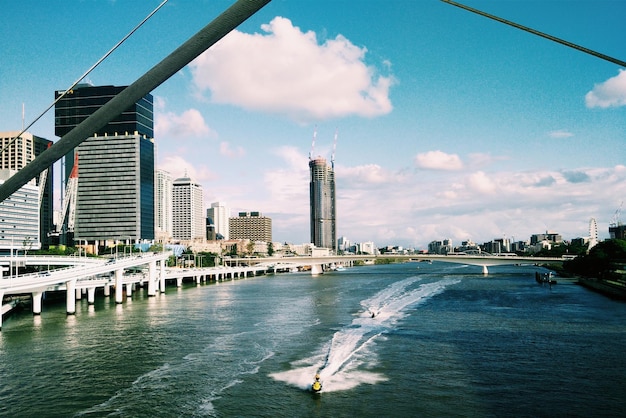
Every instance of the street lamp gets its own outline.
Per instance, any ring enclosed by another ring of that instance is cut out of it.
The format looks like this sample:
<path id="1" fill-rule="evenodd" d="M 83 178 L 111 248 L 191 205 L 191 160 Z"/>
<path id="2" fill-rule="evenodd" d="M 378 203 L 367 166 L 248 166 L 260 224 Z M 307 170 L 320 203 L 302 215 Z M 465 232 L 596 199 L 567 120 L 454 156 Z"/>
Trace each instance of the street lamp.
<path id="1" fill-rule="evenodd" d="M 132 246 L 131 248 L 132 237 L 130 236 L 120 236 L 119 239 L 121 241 L 124 243 L 123 251 L 124 257 L 126 257 L 125 252 L 127 245 L 129 248 L 129 256 L 132 255 Z M 124 240 L 121 239 L 124 238 L 128 238 L 128 241 Z M 117 246 L 116 244 L 116 259 L 117 257 Z"/>
<path id="2" fill-rule="evenodd" d="M 202 258 L 205 256 L 201 255 L 196 255 L 196 256 L 200 261 L 199 260 L 200 267 L 204 266 L 202 264 Z M 196 266 L 197 268 L 197 265 Z"/>

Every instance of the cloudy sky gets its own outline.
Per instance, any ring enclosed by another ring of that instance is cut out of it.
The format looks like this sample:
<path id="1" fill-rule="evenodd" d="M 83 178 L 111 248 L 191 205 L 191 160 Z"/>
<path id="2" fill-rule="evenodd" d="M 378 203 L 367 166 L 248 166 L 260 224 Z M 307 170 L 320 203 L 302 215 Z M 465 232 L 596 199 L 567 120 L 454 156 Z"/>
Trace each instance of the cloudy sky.
<path id="1" fill-rule="evenodd" d="M 466 11 L 437 0 L 328 0 L 274 0 L 232 33 L 154 91 L 157 165 L 178 177 L 187 173 L 203 185 L 205 203 L 225 201 L 234 211 L 259 211 L 273 219 L 273 239 L 296 243 L 309 242 L 308 155 L 331 158 L 334 148 L 338 203 L 338 234 L 352 241 L 423 248 L 431 241 L 449 238 L 456 244 L 465 239 L 482 242 L 502 237 L 524 240 L 547 230 L 560 233 L 567 239 L 587 236 L 590 218 L 597 219 L 600 238 L 608 237 L 608 225 L 626 194 L 626 68 Z M 54 92 L 68 87 L 162 1 L 158 0 L 69 0 L 61 2 L 27 0 L 0 2 L 0 12 L 6 24 L 0 26 L 0 131 L 21 129 L 23 103 L 27 124 L 53 102 Z M 624 24 L 626 1 L 576 0 L 521 1 L 465 0 L 461 3 L 626 61 Z M 171 0 L 87 78 L 94 85 L 129 85 L 227 8 L 232 1 Z M 29 131 L 54 140 L 54 116 L 50 111 Z"/>

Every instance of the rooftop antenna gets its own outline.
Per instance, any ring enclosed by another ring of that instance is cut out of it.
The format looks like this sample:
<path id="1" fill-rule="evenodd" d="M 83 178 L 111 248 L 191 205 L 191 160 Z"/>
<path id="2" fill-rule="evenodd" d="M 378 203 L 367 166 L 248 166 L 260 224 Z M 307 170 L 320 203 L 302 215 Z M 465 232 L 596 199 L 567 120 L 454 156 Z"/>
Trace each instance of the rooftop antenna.
<path id="1" fill-rule="evenodd" d="M 315 143 L 317 134 L 317 127 L 316 125 L 314 131 L 313 135 L 311 149 L 309 155 L 309 160 L 311 161 L 313 159 Z"/>
<path id="2" fill-rule="evenodd" d="M 331 166 L 334 171 L 334 164 L 336 147 L 338 135 L 338 129 L 337 127 L 335 131 L 333 147 L 331 157 Z"/>

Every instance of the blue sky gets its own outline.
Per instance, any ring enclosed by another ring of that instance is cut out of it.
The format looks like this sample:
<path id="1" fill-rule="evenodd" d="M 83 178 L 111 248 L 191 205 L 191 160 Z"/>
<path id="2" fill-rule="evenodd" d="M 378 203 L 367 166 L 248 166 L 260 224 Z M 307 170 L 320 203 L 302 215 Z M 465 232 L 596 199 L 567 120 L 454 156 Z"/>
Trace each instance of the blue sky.
<path id="1" fill-rule="evenodd" d="M 330 159 L 337 130 L 335 161 L 338 203 L 338 234 L 354 242 L 373 241 L 377 246 L 396 245 L 423 248 L 432 240 L 451 238 L 456 245 L 467 238 L 480 243 L 505 236 L 520 241 L 547 230 L 558 232 L 568 239 L 587 236 L 589 219 L 597 219 L 600 238 L 608 237 L 608 224 L 626 194 L 626 69 L 437 0 L 296 1 L 274 0 L 214 47 L 154 91 L 158 167 L 170 171 L 175 178 L 187 173 L 203 185 L 205 204 L 222 200 L 236 211 L 259 211 L 273 219 L 274 240 L 300 243 L 309 241 L 308 162 L 314 130 L 318 131 L 313 153 Z M 0 48 L 3 57 L 0 69 L 0 131 L 18 130 L 22 125 L 22 102 L 27 124 L 54 100 L 54 91 L 66 88 L 158 5 L 161 1 L 23 1 L 0 2 L 0 13 L 8 24 L 0 26 Z M 623 19 L 626 13 L 625 1 L 513 1 L 465 0 L 461 3 L 626 61 Z M 231 1 L 171 0 L 87 78 L 95 85 L 129 85 L 228 7 Z M 56 141 L 52 111 L 29 131 Z"/>

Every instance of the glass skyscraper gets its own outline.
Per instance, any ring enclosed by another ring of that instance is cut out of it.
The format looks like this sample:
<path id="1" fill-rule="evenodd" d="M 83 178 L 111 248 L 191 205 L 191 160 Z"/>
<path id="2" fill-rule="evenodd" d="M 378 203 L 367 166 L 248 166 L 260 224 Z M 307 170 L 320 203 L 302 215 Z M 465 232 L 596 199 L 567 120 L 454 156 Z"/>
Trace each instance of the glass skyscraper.
<path id="1" fill-rule="evenodd" d="M 310 214 L 311 242 L 317 247 L 328 248 L 336 253 L 336 214 L 335 183 L 334 168 L 326 163 L 326 159 L 320 157 L 309 160 L 310 176 Z"/>
<path id="2" fill-rule="evenodd" d="M 153 99 L 150 93 L 95 133 L 65 157 L 65 181 L 69 178 L 74 162 L 74 153 L 78 153 L 78 186 L 74 237 L 81 240 L 96 241 L 154 239 L 155 227 L 153 109 Z M 55 104 L 55 134 L 62 137 L 123 90 L 126 86 L 95 86 L 80 84 Z M 54 97 L 58 97 L 64 92 L 56 91 Z"/>

